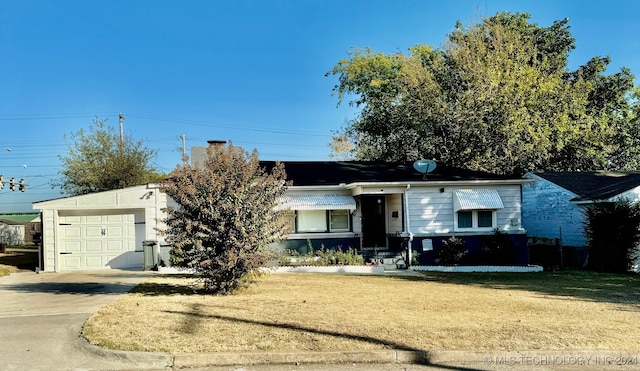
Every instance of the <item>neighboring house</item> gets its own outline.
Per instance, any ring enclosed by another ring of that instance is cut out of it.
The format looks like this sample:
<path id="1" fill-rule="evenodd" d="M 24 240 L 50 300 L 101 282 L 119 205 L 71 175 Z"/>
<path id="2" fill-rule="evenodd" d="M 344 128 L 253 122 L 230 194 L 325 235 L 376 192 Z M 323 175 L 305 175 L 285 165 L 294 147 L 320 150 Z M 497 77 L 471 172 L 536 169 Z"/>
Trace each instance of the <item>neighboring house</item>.
<path id="1" fill-rule="evenodd" d="M 466 248 L 478 254 L 489 236 L 493 238 L 499 229 L 516 249 L 512 264 L 528 264 L 526 233 L 521 224 L 521 188 L 528 180 L 439 166 L 431 173 L 424 175 L 413 168 L 412 163 L 355 162 L 284 162 L 287 179 L 293 183 L 287 190 L 282 207 L 287 210 L 290 234 L 280 247 L 306 253 L 309 244 L 316 250 L 322 246 L 330 249 L 351 247 L 363 251 L 364 255 L 379 262 L 386 257 L 408 256 L 405 252 L 408 243 L 413 251 L 418 252 L 422 263 L 434 263 L 443 241 L 455 235 L 463 240 Z M 273 162 L 261 162 L 268 168 L 273 166 Z"/>
<path id="2" fill-rule="evenodd" d="M 2 213 L 0 216 L 0 242 L 11 246 L 15 246 L 27 244 L 38 244 L 41 234 L 41 226 L 39 213 Z"/>
<path id="3" fill-rule="evenodd" d="M 635 201 L 640 200 L 640 173 L 627 173 L 598 171 L 600 172 L 555 172 L 527 173 L 524 177 L 533 181 L 524 185 L 522 214 L 523 226 L 527 229 L 529 236 L 553 240 L 559 245 L 575 248 L 575 264 L 579 266 L 583 265 L 587 257 L 585 246 L 587 242 L 584 232 L 584 224 L 585 220 L 584 207 L 598 201 L 611 201 L 622 197 Z"/>
<path id="4" fill-rule="evenodd" d="M 8 220 L 0 219 L 0 244 L 7 246 L 18 246 L 24 244 L 25 226 L 19 223 Z"/>
<path id="5" fill-rule="evenodd" d="M 398 257 L 405 253 L 409 244 L 425 263 L 433 263 L 443 241 L 453 236 L 461 238 L 467 249 L 477 253 L 489 237 L 495 236 L 497 230 L 503 233 L 514 248 L 513 264 L 528 264 L 526 232 L 521 225 L 521 186 L 530 180 L 506 177 L 439 166 L 426 176 L 414 169 L 411 163 L 357 162 L 284 162 L 287 178 L 293 183 L 288 187 L 279 207 L 286 209 L 290 232 L 286 241 L 279 244 L 279 248 L 296 250 L 305 254 L 309 245 L 331 249 L 350 247 L 361 251 L 371 260 Z M 157 229 L 162 228 L 163 210 L 171 200 L 153 184 L 34 203 L 33 208 L 42 210 L 44 271 L 56 271 L 115 268 L 140 268 L 148 263 L 144 253 L 144 241 L 151 241 L 161 248 L 151 253 L 167 262 L 168 248 Z M 262 165 L 268 169 L 275 163 L 263 161 Z"/>
<path id="6" fill-rule="evenodd" d="M 142 269 L 146 262 L 143 242 L 149 241 L 162 251 L 164 241 L 157 230 L 163 217 L 161 209 L 167 206 L 167 196 L 159 190 L 158 185 L 151 184 L 121 189 L 38 202 L 33 203 L 33 208 L 41 210 L 43 231 L 42 256 L 42 271 L 94 270 L 114 268 L 123 269 Z"/>

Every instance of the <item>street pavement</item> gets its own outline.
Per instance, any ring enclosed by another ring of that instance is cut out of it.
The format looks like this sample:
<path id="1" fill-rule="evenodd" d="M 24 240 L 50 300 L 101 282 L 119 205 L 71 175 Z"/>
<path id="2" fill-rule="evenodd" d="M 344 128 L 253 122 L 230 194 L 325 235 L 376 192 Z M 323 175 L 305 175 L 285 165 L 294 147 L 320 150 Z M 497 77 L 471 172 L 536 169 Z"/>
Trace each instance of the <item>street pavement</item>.
<path id="1" fill-rule="evenodd" d="M 349 370 L 354 371 L 459 370 L 639 370 L 639 353 L 608 351 L 479 351 L 475 350 L 408 352 L 390 350 L 365 352 L 330 352 L 207 354 L 177 354 L 113 351 L 91 345 L 80 335 L 85 321 L 94 313 L 151 276 L 154 272 L 107 270 L 101 271 L 70 273 L 47 273 L 21 272 L 0 278 L 0 370 L 165 370 L 183 368 L 194 370 L 229 371 L 310 371 Z M 416 363 L 419 358 L 430 364 Z"/>

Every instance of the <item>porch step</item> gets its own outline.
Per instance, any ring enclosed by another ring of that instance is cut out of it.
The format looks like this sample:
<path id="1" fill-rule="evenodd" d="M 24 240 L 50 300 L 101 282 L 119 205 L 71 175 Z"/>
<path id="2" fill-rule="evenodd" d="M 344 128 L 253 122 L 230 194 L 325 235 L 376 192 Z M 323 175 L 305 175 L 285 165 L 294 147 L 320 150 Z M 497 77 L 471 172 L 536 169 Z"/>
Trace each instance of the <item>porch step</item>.
<path id="1" fill-rule="evenodd" d="M 405 269 L 407 268 L 405 263 L 403 259 L 401 258 L 386 258 L 384 259 L 380 259 L 378 260 L 382 263 L 378 263 L 383 267 L 385 271 L 390 271 L 394 270 Z"/>
<path id="2" fill-rule="evenodd" d="M 384 267 L 385 271 L 389 271 L 407 268 L 403 258 L 400 251 L 392 251 L 385 249 L 367 249 L 362 251 L 365 261 L 369 261 Z"/>

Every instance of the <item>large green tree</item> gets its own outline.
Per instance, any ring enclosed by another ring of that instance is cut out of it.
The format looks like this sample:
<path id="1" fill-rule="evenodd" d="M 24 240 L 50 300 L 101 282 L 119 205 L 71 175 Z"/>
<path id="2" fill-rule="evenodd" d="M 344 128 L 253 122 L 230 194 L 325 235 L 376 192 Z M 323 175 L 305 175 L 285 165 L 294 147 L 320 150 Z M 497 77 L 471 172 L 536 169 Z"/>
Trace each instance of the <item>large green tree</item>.
<path id="1" fill-rule="evenodd" d="M 137 141 L 125 134 L 123 141 L 113 127 L 106 125 L 106 121 L 96 117 L 88 130 L 82 129 L 65 137 L 68 151 L 65 155 L 59 155 L 62 165 L 62 169 L 59 173 L 61 177 L 52 184 L 59 187 L 64 194 L 77 195 L 116 189 L 158 181 L 163 177 L 151 164 L 151 160 L 156 156 L 156 151 L 146 148 L 141 141 Z"/>
<path id="2" fill-rule="evenodd" d="M 575 43 L 569 31 L 568 19 L 557 21 L 547 28 L 530 23 L 528 14 L 499 13 L 467 28 L 459 24 L 438 50 L 424 45 L 411 46 L 408 53 L 385 54 L 367 49 L 353 49 L 348 58 L 340 61 L 326 75 L 337 75 L 338 82 L 334 89 L 341 105 L 343 98 L 359 108 L 359 113 L 334 140 L 347 138 L 355 144 L 351 153 L 356 159 L 401 161 L 428 158 L 450 165 L 500 173 L 516 173 L 533 170 L 627 169 L 638 164 L 639 147 L 633 110 L 634 100 L 629 98 L 633 88 L 633 76 L 627 68 L 613 75 L 604 75 L 609 58 L 595 57 L 573 72 L 567 69 L 567 58 Z"/>
<path id="3" fill-rule="evenodd" d="M 163 232 L 173 247 L 171 251 L 171 261 L 174 265 L 195 270 L 202 280 L 206 291 L 217 293 L 231 293 L 246 283 L 249 275 L 265 265 L 271 255 L 267 247 L 270 243 L 284 239 L 286 222 L 277 206 L 279 198 L 285 191 L 285 173 L 283 164 L 277 164 L 268 172 L 260 166 L 257 151 L 249 154 L 230 144 L 223 147 L 209 147 L 207 160 L 202 166 L 194 167 L 186 165 L 177 169 L 163 184 L 163 189 L 175 203 L 166 209 L 168 216 L 165 221 L 167 227 Z"/>

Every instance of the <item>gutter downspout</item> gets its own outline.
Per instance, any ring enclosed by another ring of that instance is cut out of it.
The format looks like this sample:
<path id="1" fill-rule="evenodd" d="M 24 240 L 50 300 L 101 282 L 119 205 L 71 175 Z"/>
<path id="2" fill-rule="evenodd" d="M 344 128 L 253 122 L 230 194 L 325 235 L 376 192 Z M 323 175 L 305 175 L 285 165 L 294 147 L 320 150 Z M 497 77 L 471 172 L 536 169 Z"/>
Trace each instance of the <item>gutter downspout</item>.
<path id="1" fill-rule="evenodd" d="M 410 184 L 407 184 L 406 189 L 404 193 L 405 209 L 405 221 L 406 231 L 409 237 L 407 246 L 408 250 L 407 262 L 406 263 L 408 270 L 411 266 L 412 252 L 412 248 L 413 234 L 411 231 L 410 225 L 409 208 L 409 204 L 408 197 L 411 186 Z"/>

